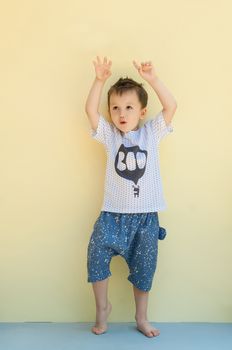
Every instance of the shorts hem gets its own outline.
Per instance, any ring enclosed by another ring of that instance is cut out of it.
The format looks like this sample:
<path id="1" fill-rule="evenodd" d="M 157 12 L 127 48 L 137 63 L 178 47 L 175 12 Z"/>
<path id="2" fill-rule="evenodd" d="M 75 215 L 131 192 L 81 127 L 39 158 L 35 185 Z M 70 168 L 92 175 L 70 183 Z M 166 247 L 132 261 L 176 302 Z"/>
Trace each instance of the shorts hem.
<path id="1" fill-rule="evenodd" d="M 93 283 L 99 281 L 105 280 L 106 279 L 112 275 L 111 273 L 107 273 L 105 276 L 101 277 L 92 277 L 94 278 L 89 277 L 88 280 L 89 283 Z"/>
<path id="2" fill-rule="evenodd" d="M 141 286 L 139 286 L 135 281 L 134 282 L 132 278 L 130 278 L 130 276 L 127 278 L 129 282 L 130 282 L 137 288 L 145 292 L 149 292 L 150 291 L 152 286 L 149 288 L 150 287 L 145 288 L 141 288 Z"/>

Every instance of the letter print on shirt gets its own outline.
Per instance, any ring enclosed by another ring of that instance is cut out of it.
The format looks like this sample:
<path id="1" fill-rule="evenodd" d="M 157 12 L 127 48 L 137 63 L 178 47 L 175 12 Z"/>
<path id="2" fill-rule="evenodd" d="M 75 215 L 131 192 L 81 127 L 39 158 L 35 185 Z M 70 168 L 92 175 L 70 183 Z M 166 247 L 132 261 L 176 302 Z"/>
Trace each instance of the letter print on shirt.
<path id="1" fill-rule="evenodd" d="M 127 180 L 132 181 L 135 185 L 132 184 L 134 192 L 134 197 L 139 197 L 139 185 L 137 185 L 139 180 L 144 174 L 146 169 L 147 157 L 147 150 L 141 150 L 139 146 L 125 147 L 122 143 L 116 155 L 115 162 L 115 169 L 118 175 L 126 179 Z"/>

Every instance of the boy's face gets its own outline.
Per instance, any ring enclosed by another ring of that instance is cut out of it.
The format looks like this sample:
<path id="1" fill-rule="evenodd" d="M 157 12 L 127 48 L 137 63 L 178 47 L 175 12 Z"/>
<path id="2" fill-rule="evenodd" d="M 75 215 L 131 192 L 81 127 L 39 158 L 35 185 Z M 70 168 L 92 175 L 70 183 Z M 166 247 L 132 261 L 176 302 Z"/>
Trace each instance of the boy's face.
<path id="1" fill-rule="evenodd" d="M 133 90 L 124 92 L 121 96 L 114 93 L 110 96 L 110 102 L 109 111 L 112 121 L 117 128 L 124 133 L 134 130 L 138 129 L 139 121 L 145 117 L 146 109 L 141 107 L 141 104 L 138 98 L 136 91 Z"/>

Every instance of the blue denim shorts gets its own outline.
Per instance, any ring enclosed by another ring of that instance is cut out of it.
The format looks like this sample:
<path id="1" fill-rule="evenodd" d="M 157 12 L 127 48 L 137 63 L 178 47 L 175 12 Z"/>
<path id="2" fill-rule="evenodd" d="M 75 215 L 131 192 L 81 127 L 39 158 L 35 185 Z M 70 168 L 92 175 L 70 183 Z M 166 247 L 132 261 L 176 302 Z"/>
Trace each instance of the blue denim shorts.
<path id="1" fill-rule="evenodd" d="M 164 239 L 166 235 L 166 230 L 159 226 L 158 212 L 140 213 L 118 213 L 101 211 L 99 216 L 95 222 L 93 231 L 88 244 L 87 262 L 88 282 L 94 282 L 103 280 L 112 275 L 109 268 L 112 257 L 119 255 L 125 259 L 129 268 L 129 273 L 128 280 L 137 288 L 144 291 L 149 291 L 152 286 L 153 277 L 156 269 L 158 248 L 158 239 Z"/>

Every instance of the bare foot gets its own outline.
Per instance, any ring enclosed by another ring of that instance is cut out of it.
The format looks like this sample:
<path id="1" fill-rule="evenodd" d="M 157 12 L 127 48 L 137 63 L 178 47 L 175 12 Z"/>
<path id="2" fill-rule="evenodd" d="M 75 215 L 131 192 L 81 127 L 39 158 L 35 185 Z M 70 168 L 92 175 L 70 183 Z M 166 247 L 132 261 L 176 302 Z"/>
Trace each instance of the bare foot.
<path id="1" fill-rule="evenodd" d="M 106 309 L 101 310 L 97 311 L 96 320 L 95 326 L 93 328 L 92 326 L 92 331 L 94 334 L 99 335 L 105 333 L 107 329 L 107 319 L 111 311 L 112 307 L 111 303 L 109 302 Z"/>
<path id="2" fill-rule="evenodd" d="M 137 321 L 137 329 L 141 332 L 148 337 L 152 337 L 157 336 L 160 334 L 160 331 L 152 326 L 148 321 L 144 321 L 140 322 Z"/>

